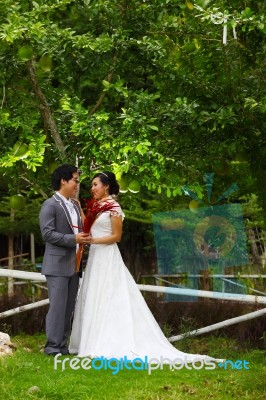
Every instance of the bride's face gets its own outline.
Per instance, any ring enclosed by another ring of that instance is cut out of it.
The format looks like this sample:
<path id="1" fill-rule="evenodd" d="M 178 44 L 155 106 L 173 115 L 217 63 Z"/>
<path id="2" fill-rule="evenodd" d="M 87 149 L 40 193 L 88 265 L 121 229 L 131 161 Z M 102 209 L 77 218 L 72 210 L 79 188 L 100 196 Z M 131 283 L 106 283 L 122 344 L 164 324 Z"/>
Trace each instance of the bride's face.
<path id="1" fill-rule="evenodd" d="M 91 187 L 91 192 L 94 198 L 94 199 L 99 200 L 104 198 L 108 196 L 109 194 L 108 188 L 109 186 L 102 183 L 99 177 L 97 177 L 93 179 Z"/>

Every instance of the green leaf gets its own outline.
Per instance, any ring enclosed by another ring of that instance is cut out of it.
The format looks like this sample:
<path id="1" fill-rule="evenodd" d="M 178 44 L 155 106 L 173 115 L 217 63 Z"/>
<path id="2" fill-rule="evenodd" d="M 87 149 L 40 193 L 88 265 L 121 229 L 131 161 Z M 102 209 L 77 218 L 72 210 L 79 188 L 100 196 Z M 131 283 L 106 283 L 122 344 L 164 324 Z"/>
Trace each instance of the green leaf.
<path id="1" fill-rule="evenodd" d="M 159 131 L 159 128 L 157 126 L 153 125 L 147 125 L 150 129 L 155 131 Z"/>
<path id="2" fill-rule="evenodd" d="M 110 85 L 111 85 L 109 81 L 103 80 L 102 79 L 102 83 L 103 85 L 106 89 L 110 87 Z"/>

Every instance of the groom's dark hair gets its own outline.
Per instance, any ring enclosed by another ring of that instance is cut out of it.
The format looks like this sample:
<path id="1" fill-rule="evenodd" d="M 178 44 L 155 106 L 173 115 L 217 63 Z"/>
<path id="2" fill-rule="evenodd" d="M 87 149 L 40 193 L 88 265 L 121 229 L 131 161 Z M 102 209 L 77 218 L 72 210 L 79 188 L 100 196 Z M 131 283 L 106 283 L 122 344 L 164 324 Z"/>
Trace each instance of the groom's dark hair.
<path id="1" fill-rule="evenodd" d="M 54 190 L 60 190 L 61 184 L 61 179 L 68 181 L 72 179 L 73 177 L 73 173 L 78 172 L 78 168 L 76 166 L 68 164 L 63 164 L 55 170 L 54 171 L 52 175 L 52 185 Z"/>

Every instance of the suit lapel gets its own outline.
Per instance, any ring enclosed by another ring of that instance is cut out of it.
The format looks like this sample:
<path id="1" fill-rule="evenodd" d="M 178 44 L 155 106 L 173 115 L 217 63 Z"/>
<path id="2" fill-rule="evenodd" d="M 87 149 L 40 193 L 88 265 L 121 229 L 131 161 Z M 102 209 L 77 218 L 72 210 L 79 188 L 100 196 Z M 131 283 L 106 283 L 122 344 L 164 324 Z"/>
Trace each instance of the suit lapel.
<path id="1" fill-rule="evenodd" d="M 78 207 L 73 200 L 72 204 L 74 205 L 75 210 L 77 214 L 78 220 L 78 229 L 80 233 L 83 229 L 83 226 L 81 216 L 80 211 Z"/>
<path id="2" fill-rule="evenodd" d="M 54 198 L 63 209 L 65 213 L 67 220 L 70 226 L 72 231 L 74 232 L 72 233 L 75 233 L 72 225 L 72 222 L 70 214 L 63 200 L 55 193 L 53 196 Z"/>

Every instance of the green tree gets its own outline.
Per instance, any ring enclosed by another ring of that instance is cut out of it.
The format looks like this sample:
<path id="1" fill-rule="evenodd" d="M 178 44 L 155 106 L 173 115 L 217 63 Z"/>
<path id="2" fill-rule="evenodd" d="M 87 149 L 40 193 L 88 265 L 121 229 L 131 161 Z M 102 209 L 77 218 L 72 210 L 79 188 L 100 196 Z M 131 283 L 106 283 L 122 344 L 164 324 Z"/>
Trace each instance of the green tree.
<path id="1" fill-rule="evenodd" d="M 47 192 L 49 176 L 48 166 L 58 162 L 78 160 L 82 170 L 84 182 L 98 168 L 111 168 L 118 176 L 125 175 L 131 180 L 139 180 L 143 193 L 156 192 L 166 200 L 183 194 L 182 188 L 185 183 L 200 196 L 204 196 L 204 172 L 216 172 L 217 182 L 213 197 L 217 197 L 235 180 L 240 186 L 240 194 L 257 192 L 265 211 L 265 112 L 265 2 L 250 1 L 248 8 L 243 0 L 214 2 L 206 0 L 190 1 L 181 0 L 167 1 L 120 0 L 83 1 L 63 0 L 51 1 L 39 0 L 35 2 L 3 0 L 0 7 L 1 22 L 0 29 L 0 66 L 2 73 L 0 128 L 0 154 L 1 166 L 9 177 L 19 176 L 18 185 L 24 188 L 32 187 L 31 195 Z M 28 145 L 28 152 L 21 157 L 14 154 L 14 145 L 19 142 Z M 131 194 L 126 198 L 129 205 Z"/>

